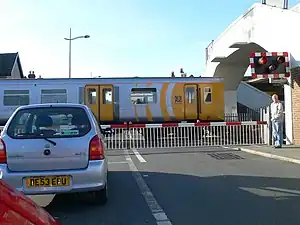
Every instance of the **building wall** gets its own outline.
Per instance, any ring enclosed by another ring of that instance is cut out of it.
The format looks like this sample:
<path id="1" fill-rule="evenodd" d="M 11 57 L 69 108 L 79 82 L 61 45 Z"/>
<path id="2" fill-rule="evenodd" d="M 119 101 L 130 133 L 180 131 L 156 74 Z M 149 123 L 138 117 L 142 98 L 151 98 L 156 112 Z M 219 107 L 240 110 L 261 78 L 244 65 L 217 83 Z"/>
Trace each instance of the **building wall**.
<path id="1" fill-rule="evenodd" d="M 290 62 L 292 68 L 300 67 L 300 56 L 299 33 L 298 29 L 295 29 L 296 21 L 300 21 L 300 4 L 289 10 L 256 3 L 251 7 L 231 24 L 228 27 L 213 43 L 210 47 L 208 59 L 205 72 L 205 76 L 209 77 L 216 76 L 224 77 L 226 83 L 236 87 L 244 77 L 245 72 L 238 71 L 238 68 L 247 68 L 249 65 L 249 55 L 251 51 L 287 52 L 291 53 Z M 286 136 L 290 143 L 300 144 L 300 106 L 297 106 L 300 96 L 300 72 L 296 70 L 294 79 L 289 78 L 291 85 L 284 85 L 285 120 Z M 224 98 L 229 105 L 224 109 L 228 111 L 235 105 L 230 98 L 230 94 Z M 281 34 L 280 28 L 281 28 L 289 33 L 283 37 Z M 231 89 L 225 87 L 225 91 L 229 90 L 234 91 L 231 87 Z M 255 96 L 251 93 L 247 93 L 248 96 Z M 231 66 L 233 61 L 237 66 Z M 294 90 L 292 87 L 294 83 Z M 277 21 L 272 23 L 271 21 Z"/>
<path id="2" fill-rule="evenodd" d="M 300 97 L 300 67 L 295 67 L 297 68 L 292 69 L 292 108 L 293 128 L 293 139 L 294 139 L 293 143 L 296 144 L 300 144 L 300 105 L 299 101 Z"/>
<path id="3" fill-rule="evenodd" d="M 224 91 L 224 103 L 225 107 L 224 109 L 226 114 L 237 114 L 237 91 Z"/>

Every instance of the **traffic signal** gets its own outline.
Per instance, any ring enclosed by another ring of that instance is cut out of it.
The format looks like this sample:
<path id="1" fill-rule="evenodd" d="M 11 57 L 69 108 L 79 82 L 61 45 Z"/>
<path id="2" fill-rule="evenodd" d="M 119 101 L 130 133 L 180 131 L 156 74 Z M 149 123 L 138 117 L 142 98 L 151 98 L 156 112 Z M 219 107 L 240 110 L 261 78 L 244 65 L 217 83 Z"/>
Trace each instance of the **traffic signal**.
<path id="1" fill-rule="evenodd" d="M 287 52 L 280 53 L 276 52 L 253 52 L 250 56 L 250 62 L 252 77 L 255 78 L 280 78 L 289 77 L 290 75 L 289 59 L 288 54 Z"/>

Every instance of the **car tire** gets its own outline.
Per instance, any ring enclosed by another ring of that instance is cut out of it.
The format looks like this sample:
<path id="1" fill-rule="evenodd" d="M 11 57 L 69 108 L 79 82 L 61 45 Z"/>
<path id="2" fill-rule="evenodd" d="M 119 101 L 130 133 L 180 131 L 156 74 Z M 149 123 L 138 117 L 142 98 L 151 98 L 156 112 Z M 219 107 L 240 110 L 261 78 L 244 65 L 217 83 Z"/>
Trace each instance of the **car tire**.
<path id="1" fill-rule="evenodd" d="M 87 203 L 91 205 L 105 205 L 107 203 L 108 199 L 108 189 L 107 182 L 105 186 L 102 190 L 96 191 L 94 191 L 87 193 Z"/>
<path id="2" fill-rule="evenodd" d="M 108 199 L 108 187 L 106 182 L 105 188 L 99 191 L 96 191 L 95 194 L 95 200 L 98 199 L 98 204 L 101 205 L 105 205 L 107 203 Z"/>

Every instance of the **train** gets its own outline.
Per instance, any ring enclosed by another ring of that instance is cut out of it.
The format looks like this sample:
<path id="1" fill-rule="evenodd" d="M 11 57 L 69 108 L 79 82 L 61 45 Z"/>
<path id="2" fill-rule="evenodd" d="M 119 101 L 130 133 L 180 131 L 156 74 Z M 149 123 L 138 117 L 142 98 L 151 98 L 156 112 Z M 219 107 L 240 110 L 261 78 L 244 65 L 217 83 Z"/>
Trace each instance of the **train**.
<path id="1" fill-rule="evenodd" d="M 0 80 L 0 125 L 4 125 L 10 116 L 16 108 L 22 105 L 46 103 L 78 103 L 87 105 L 93 112 L 100 124 L 123 124 L 124 122 L 141 123 L 160 123 L 190 121 L 224 121 L 224 78 L 192 77 L 137 77 L 129 78 L 62 78 L 40 79 L 6 79 Z"/>

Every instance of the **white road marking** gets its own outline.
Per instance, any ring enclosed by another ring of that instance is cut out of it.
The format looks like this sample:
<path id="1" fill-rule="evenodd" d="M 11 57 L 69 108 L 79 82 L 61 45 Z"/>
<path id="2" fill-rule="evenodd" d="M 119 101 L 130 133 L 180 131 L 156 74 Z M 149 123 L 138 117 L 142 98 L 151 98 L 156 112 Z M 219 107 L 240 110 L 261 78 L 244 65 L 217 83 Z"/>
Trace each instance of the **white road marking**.
<path id="1" fill-rule="evenodd" d="M 127 164 L 127 161 L 109 161 L 108 164 Z"/>
<path id="2" fill-rule="evenodd" d="M 139 161 L 142 163 L 146 162 L 146 161 L 140 154 L 136 149 L 132 149 L 133 152 Z"/>
<path id="3" fill-rule="evenodd" d="M 140 189 L 141 193 L 143 196 L 152 214 L 156 221 L 157 225 L 172 225 L 171 221 L 169 219 L 166 214 L 156 200 L 152 193 L 150 189 L 142 177 L 141 173 L 139 171 L 132 160 L 127 149 L 124 150 L 126 160 L 127 160 L 130 169 L 134 178 Z"/>
<path id="4" fill-rule="evenodd" d="M 109 161 L 108 164 L 126 164 L 129 162 L 125 161 Z"/>

